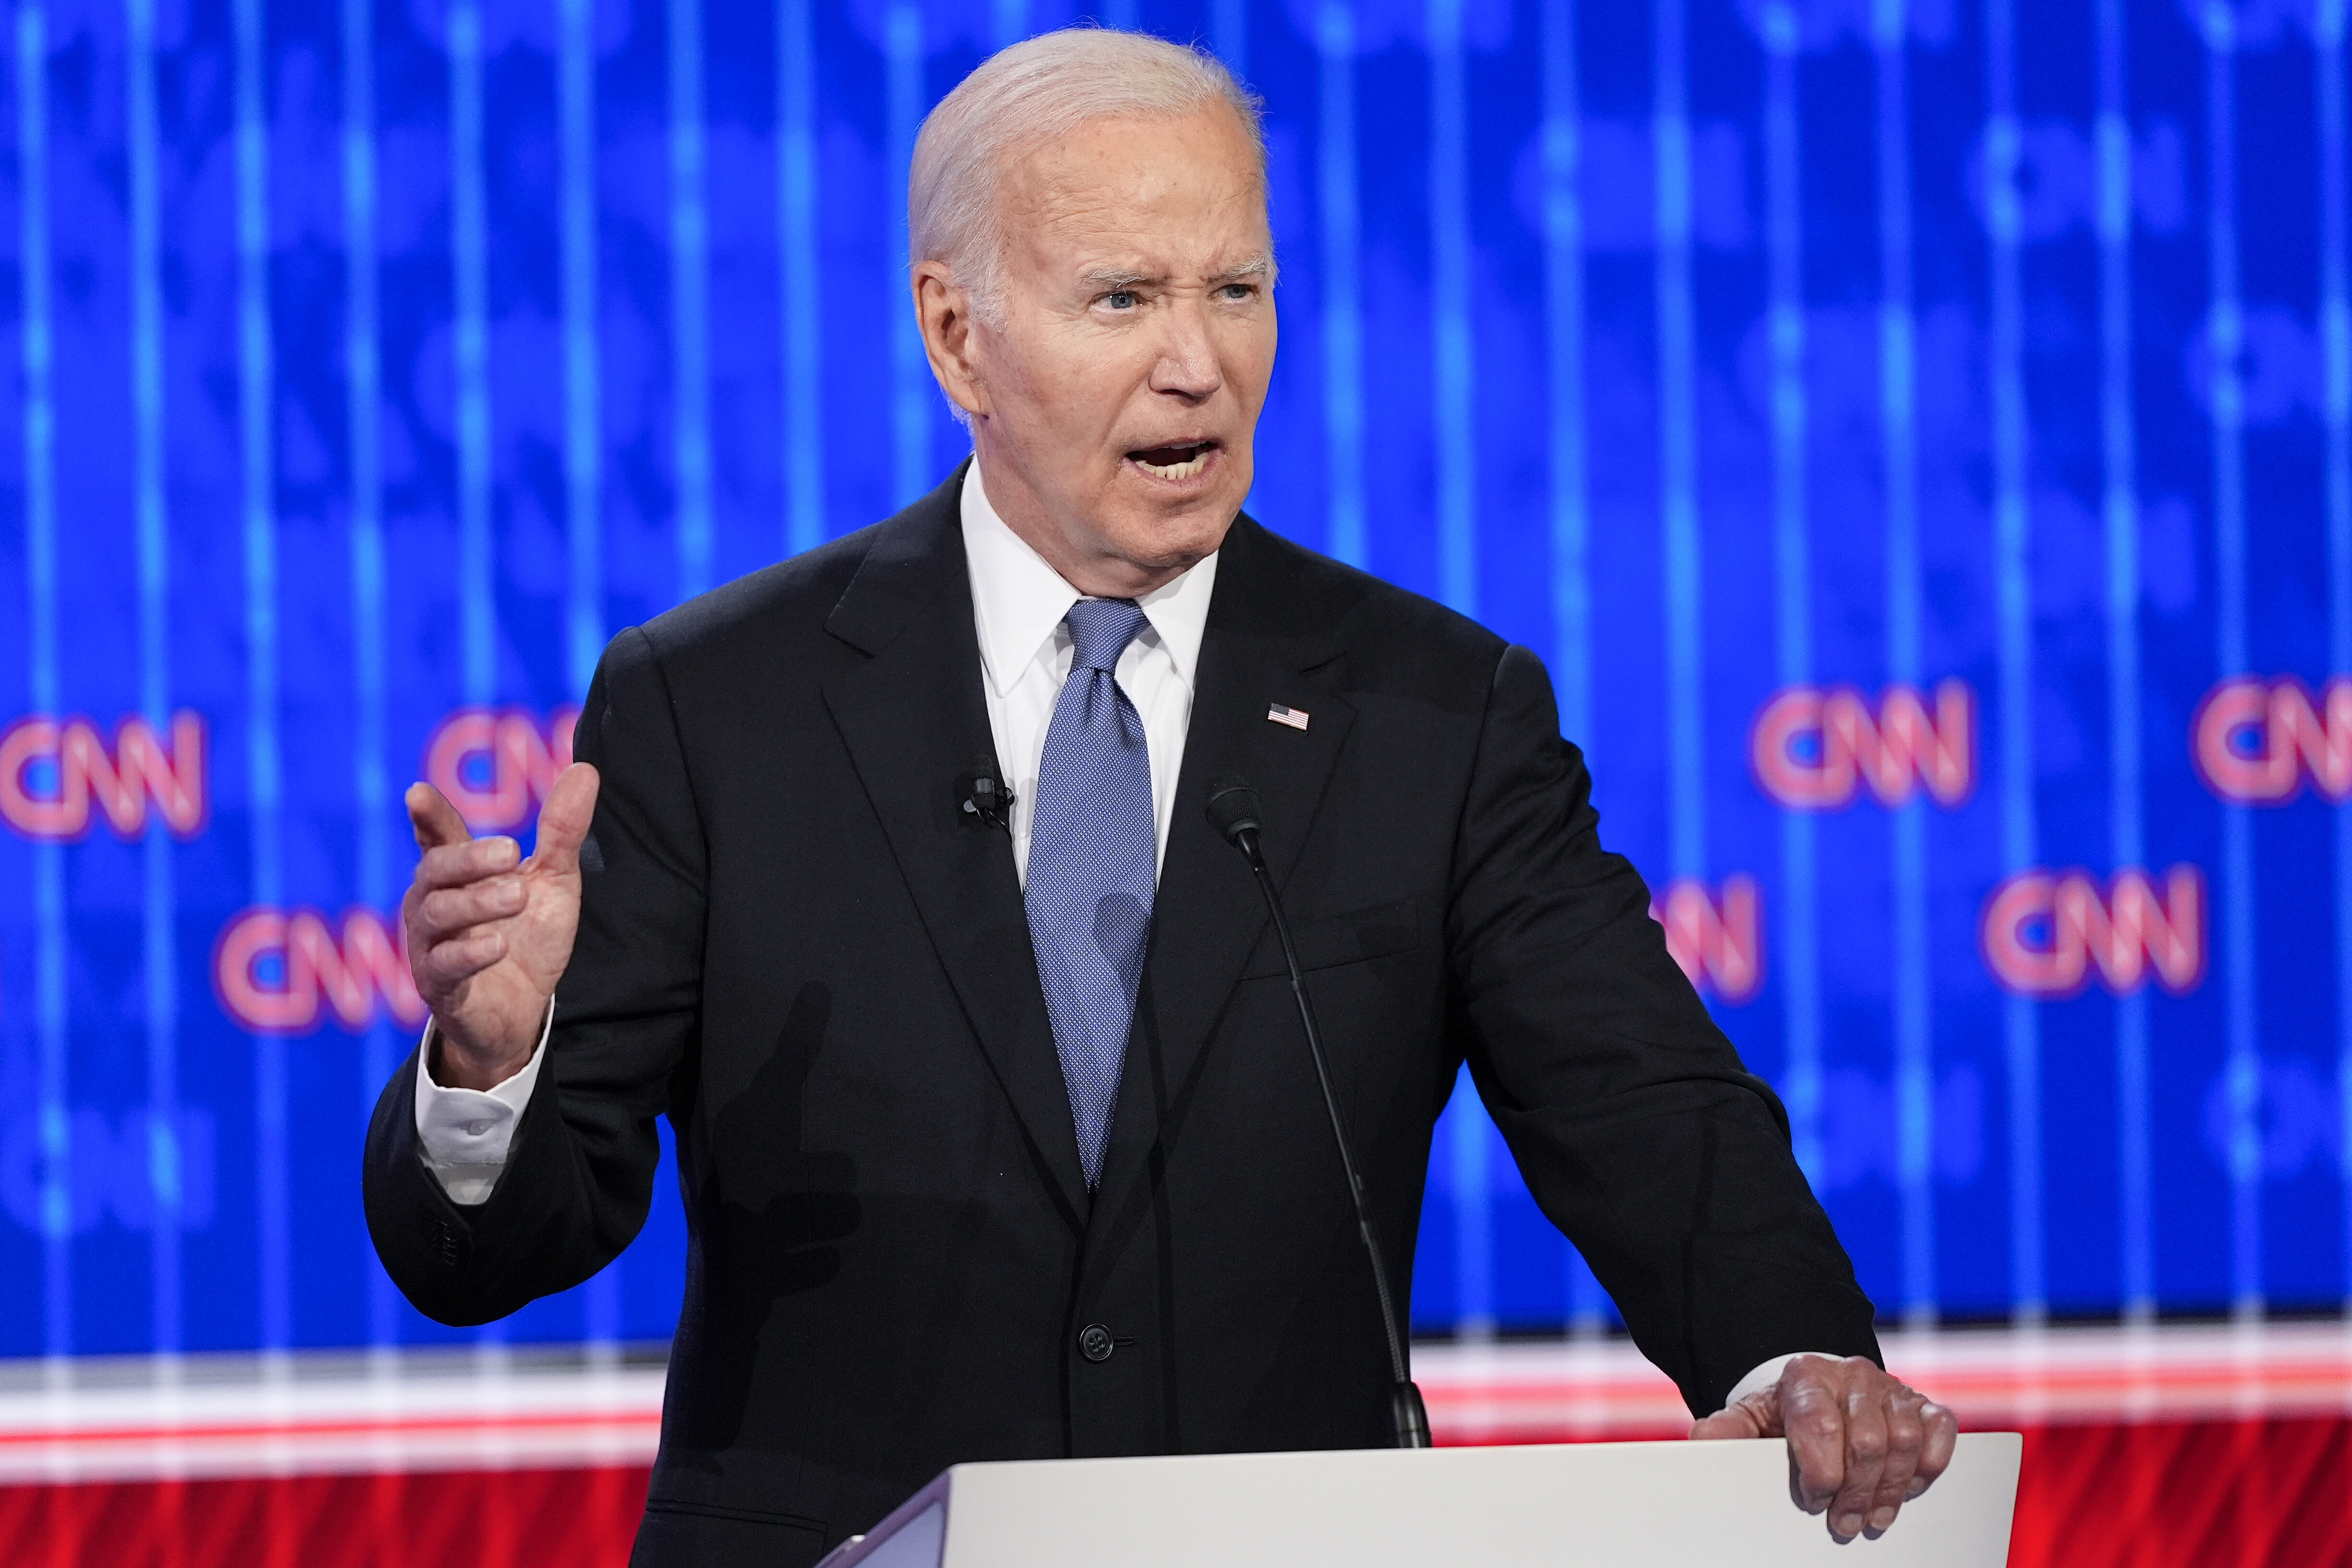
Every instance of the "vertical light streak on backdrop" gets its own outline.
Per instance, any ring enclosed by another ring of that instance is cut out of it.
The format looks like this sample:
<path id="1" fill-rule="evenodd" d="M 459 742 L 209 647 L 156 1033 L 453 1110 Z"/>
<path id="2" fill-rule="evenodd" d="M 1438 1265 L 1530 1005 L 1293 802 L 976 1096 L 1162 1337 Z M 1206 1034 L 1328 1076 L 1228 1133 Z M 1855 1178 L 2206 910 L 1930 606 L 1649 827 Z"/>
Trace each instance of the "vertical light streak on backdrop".
<path id="1" fill-rule="evenodd" d="M 19 172 L 20 363 L 24 382 L 23 425 L 29 695 L 34 712 L 55 714 L 62 708 L 58 652 L 58 568 L 55 468 L 53 290 L 49 210 L 46 11 L 37 4 L 18 8 L 14 31 Z M 36 930 L 35 989 L 38 1068 L 37 1103 L 40 1156 L 38 1212 L 43 1246 L 42 1348 L 47 1355 L 62 1356 L 71 1350 L 70 1163 L 68 1064 L 68 926 L 65 904 L 65 846 L 47 840 L 30 846 Z"/>
<path id="2" fill-rule="evenodd" d="M 1029 36 L 1029 6 L 1026 0 L 992 0 L 992 47 L 1000 50 Z"/>
<path id="3" fill-rule="evenodd" d="M 169 721 L 171 650 L 169 645 L 170 543 L 167 509 L 160 199 L 161 152 L 157 124 L 152 0 L 126 0 L 126 83 L 128 104 L 133 474 L 139 602 L 140 707 L 148 722 L 162 731 Z M 160 824 L 151 824 L 142 842 L 142 946 L 146 1050 L 151 1086 L 175 1075 L 178 1013 L 174 868 L 171 841 Z"/>
<path id="4" fill-rule="evenodd" d="M 1690 268 L 1691 214 L 1689 134 L 1685 105 L 1687 58 L 1684 0 L 1654 0 L 1652 143 L 1654 153 L 1658 412 L 1672 875 L 1698 878 L 1707 874 L 1702 689 L 1703 647 L 1701 542 L 1696 476 L 1695 386 L 1696 369 L 1695 311 Z"/>
<path id="5" fill-rule="evenodd" d="M 488 311 L 488 228 L 482 68 L 482 26 L 478 0 L 453 0 L 447 15 L 450 82 L 451 228 L 454 319 L 453 337 L 458 456 L 458 584 L 462 656 L 461 693 L 467 704 L 488 705 L 499 695 Z M 487 1370 L 498 1364 L 508 1331 L 502 1321 L 475 1331 Z"/>
<path id="6" fill-rule="evenodd" d="M 936 482 L 929 448 L 931 381 L 908 287 L 909 257 L 905 193 L 913 148 L 924 111 L 922 16 L 914 0 L 894 0 L 885 16 L 887 167 L 892 183 L 885 200 L 890 216 L 885 273 L 899 282 L 888 300 L 892 353 L 893 508 L 908 504 Z"/>
<path id="7" fill-rule="evenodd" d="M 1475 616 L 1477 604 L 1471 331 L 1469 318 L 1468 155 L 1461 31 L 1461 0 L 1429 0 L 1425 11 L 1429 72 L 1430 120 L 1428 183 L 1437 563 L 1440 597 L 1454 609 Z M 1449 1131 L 1457 1283 L 1457 1331 L 1473 1337 L 1491 1332 L 1495 1325 L 1493 1221 L 1489 1171 L 1492 1128 L 1465 1071 L 1457 1076 L 1455 1112 Z"/>
<path id="8" fill-rule="evenodd" d="M 1431 220 L 1431 278 L 1436 452 L 1436 499 L 1440 596 L 1450 606 L 1475 618 L 1478 608 L 1474 401 L 1475 357 L 1471 321 L 1471 260 L 1467 110 L 1462 37 L 1462 0 L 1429 0 L 1427 13 L 1431 108 L 1429 198 Z"/>
<path id="9" fill-rule="evenodd" d="M 675 449 L 680 600 L 712 586 L 713 486 L 709 418 L 710 376 L 709 337 L 709 227 L 700 0 L 669 0 L 667 6 L 672 344 L 675 370 Z"/>
<path id="10" fill-rule="evenodd" d="M 1326 550 L 1335 558 L 1360 568 L 1368 563 L 1364 479 L 1364 423 L 1356 110 L 1355 105 L 1355 27 L 1352 11 L 1339 0 L 1323 0 L 1316 15 L 1318 66 L 1318 185 L 1321 271 L 1325 428 L 1328 488 Z"/>
<path id="11" fill-rule="evenodd" d="M 462 695 L 468 704 L 488 704 L 497 694 L 487 286 L 488 242 L 483 141 L 481 21 L 478 0 L 453 0 L 447 13 L 452 277 L 455 319 L 452 324 L 457 443 L 458 582 Z"/>
<path id="12" fill-rule="evenodd" d="M 583 700 L 605 640 L 603 604 L 601 368 L 598 334 L 597 198 L 594 5 L 592 0 L 562 0 L 559 51 L 561 284 L 564 355 L 564 437 L 568 517 L 567 699 Z M 673 351 L 676 355 L 678 595 L 681 599 L 708 585 L 709 544 L 708 431 L 699 397 L 704 367 L 700 295 L 702 237 L 698 7 L 690 0 L 672 0 L 668 7 Z M 595 1353 L 605 1353 L 620 1338 L 622 1259 L 618 1258 L 586 1281 L 582 1293 L 584 1335 Z M 690 154 L 681 154 L 679 120 L 690 114 L 694 144 Z M 693 77 L 690 93 L 681 87 L 681 52 Z M 698 496 L 694 444 L 699 439 Z"/>
<path id="13" fill-rule="evenodd" d="M 1542 12 L 1543 138 L 1547 363 L 1549 395 L 1550 540 L 1553 588 L 1554 651 L 1553 672 L 1564 735 L 1589 750 L 1591 739 L 1591 620 L 1589 475 L 1586 446 L 1585 295 L 1582 212 L 1580 196 L 1581 140 L 1577 0 L 1547 0 Z"/>
<path id="14" fill-rule="evenodd" d="M 783 375 L 784 542 L 788 555 L 812 549 L 824 539 L 823 491 L 820 282 L 817 258 L 817 153 L 815 130 L 815 86 L 809 0 L 779 0 L 776 10 L 778 106 L 779 254 Z"/>
<path id="15" fill-rule="evenodd" d="M 1916 393 L 1916 336 L 1912 302 L 1912 233 L 1906 9 L 1903 0 L 1875 0 L 1872 17 L 1875 76 L 1875 141 L 1881 300 L 1878 314 L 1878 355 L 1885 497 L 1887 673 L 1892 681 L 1916 687 L 1921 675 Z M 1915 795 L 1891 810 L 1893 995 L 1897 1183 L 1901 1196 L 1901 1286 L 1906 1321 L 1932 1321 L 1936 1309 L 1936 1216 L 1932 1162 L 1932 1048 L 1927 924 L 1926 804 Z"/>
<path id="16" fill-rule="evenodd" d="M 1541 15 L 1547 367 L 1549 394 L 1550 542 L 1554 635 L 1553 675 L 1564 734 L 1590 751 L 1591 737 L 1591 613 L 1589 474 L 1586 433 L 1584 226 L 1580 193 L 1581 145 L 1577 0 L 1546 0 Z M 1597 1333 L 1602 1323 L 1606 1298 L 1580 1252 L 1568 1251 L 1567 1292 L 1570 1327 L 1579 1334 Z"/>
<path id="17" fill-rule="evenodd" d="M 594 12 L 593 0 L 560 0 L 558 56 L 559 178 L 559 278 L 563 388 L 563 454 L 566 525 L 565 697 L 583 699 L 604 641 L 603 607 L 601 372 L 597 319 L 598 308 Z M 686 547 L 680 524 L 681 576 Z"/>
<path id="18" fill-rule="evenodd" d="M 350 579 L 355 889 L 360 902 L 380 909 L 396 904 L 389 825 L 395 810 L 386 752 L 385 563 L 379 424 L 382 404 L 372 0 L 341 0 L 342 209 L 345 288 L 343 330 L 349 486 L 347 529 Z M 362 1120 L 371 1113 L 392 1070 L 394 1057 L 390 1023 L 380 1016 L 372 1020 L 362 1041 L 359 1108 Z M 397 1339 L 395 1291 L 362 1232 L 370 1345 L 382 1350 Z"/>
<path id="19" fill-rule="evenodd" d="M 2347 167 L 2345 68 L 2346 0 L 2318 0 L 2314 21 L 2321 245 L 2320 332 L 2322 351 L 2331 677 L 2352 674 L 2352 222 L 2347 222 L 2347 183 L 2352 183 L 2352 167 Z M 2336 910 L 2340 1169 L 2344 1186 L 2343 1265 L 2347 1310 L 2352 1311 L 2352 801 L 2336 807 Z"/>
<path id="20" fill-rule="evenodd" d="M 1491 1338 L 1496 1329 L 1493 1219 L 1489 1147 L 1496 1135 L 1466 1065 L 1458 1070 L 1446 1122 L 1448 1172 L 1454 1231 L 1454 1333 L 1465 1339 Z"/>
<path id="21" fill-rule="evenodd" d="M 2096 127 L 2103 512 L 2106 561 L 2107 680 L 2110 845 L 2114 868 L 2141 865 L 2145 858 L 2139 630 L 2139 514 L 2132 347 L 2131 167 L 2124 0 L 2097 0 L 2095 19 L 2098 103 Z M 2148 1074 L 2148 1015 L 2146 995 L 2134 993 L 2115 1002 L 2118 1142 L 2118 1222 L 2123 1311 L 2132 1321 L 2149 1321 L 2155 1306 L 2153 1183 Z"/>
<path id="22" fill-rule="evenodd" d="M 1807 441 L 1798 17 L 1788 0 L 1772 0 L 1759 16 L 1765 53 L 1765 166 L 1769 300 L 1767 325 L 1769 351 L 1777 678 L 1782 688 L 1809 684 L 1813 678 Z M 1782 873 L 1776 967 L 1782 992 L 1785 1042 L 1782 1079 L 1795 1155 L 1811 1181 L 1821 1180 L 1822 1016 L 1818 919 L 1817 824 L 1811 812 L 1784 810 L 1779 814 Z"/>
<path id="23" fill-rule="evenodd" d="M 2016 52 L 2012 0 L 1989 0 L 1984 12 L 1989 110 L 1986 132 L 1987 211 L 1990 255 L 1990 380 L 2000 737 L 2000 806 L 2004 869 L 2014 874 L 2032 865 L 2039 854 L 2033 794 L 2031 569 L 2018 182 L 2021 142 L 2015 91 Z M 2022 997 L 2004 998 L 2003 1026 L 2009 1099 L 2011 1300 L 2013 1317 L 2034 1322 L 2047 1315 L 2042 1225 L 2042 1099 L 2038 1003 Z M 1916 680 L 1916 666 L 1896 679 Z"/>
<path id="24" fill-rule="evenodd" d="M 2224 679 L 2248 672 L 2250 656 L 2246 620 L 2246 524 L 2242 437 L 2243 395 L 2239 363 L 2243 346 L 2235 205 L 2234 13 L 2217 0 L 2208 0 L 2201 10 L 2207 119 L 2210 403 L 2218 674 Z M 2222 844 L 2219 932 L 2224 994 L 2225 1073 L 2231 1192 L 2231 1279 L 2234 1310 L 2242 1317 L 2260 1316 L 2262 1305 L 2260 1083 L 2252 823 L 2248 806 L 2228 802 L 2220 806 Z"/>
<path id="25" fill-rule="evenodd" d="M 1246 83 L 1248 65 L 1248 0 L 1210 0 L 1210 44 L 1218 57 L 1239 79 Z"/>
<path id="26" fill-rule="evenodd" d="M 266 37 L 261 0 L 236 0 L 233 7 L 241 503 L 251 903 L 275 908 L 285 901 L 281 848 L 282 768 L 278 734 L 279 674 L 278 565 L 271 438 L 274 407 L 269 300 Z M 292 1344 L 291 1223 L 289 1181 L 286 1045 L 282 1036 L 266 1031 L 254 1037 L 260 1348 L 266 1355 L 284 1352 Z"/>

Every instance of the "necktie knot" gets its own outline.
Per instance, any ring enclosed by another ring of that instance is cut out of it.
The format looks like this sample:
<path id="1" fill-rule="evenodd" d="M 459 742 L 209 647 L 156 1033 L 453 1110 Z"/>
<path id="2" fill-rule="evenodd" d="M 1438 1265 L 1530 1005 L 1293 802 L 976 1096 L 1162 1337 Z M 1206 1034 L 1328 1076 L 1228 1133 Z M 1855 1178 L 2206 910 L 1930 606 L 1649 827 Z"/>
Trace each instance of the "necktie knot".
<path id="1" fill-rule="evenodd" d="M 1073 604 L 1065 618 L 1073 642 L 1073 672 L 1084 669 L 1114 671 L 1121 654 L 1148 622 L 1140 606 L 1133 600 L 1084 598 Z"/>

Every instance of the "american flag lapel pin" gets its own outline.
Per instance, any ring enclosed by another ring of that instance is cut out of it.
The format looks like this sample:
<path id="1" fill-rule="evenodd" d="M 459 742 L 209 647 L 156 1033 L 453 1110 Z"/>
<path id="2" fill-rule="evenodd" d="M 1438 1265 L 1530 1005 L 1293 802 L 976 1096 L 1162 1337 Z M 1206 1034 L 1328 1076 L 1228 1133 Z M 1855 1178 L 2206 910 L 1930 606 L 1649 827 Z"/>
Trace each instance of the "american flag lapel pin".
<path id="1" fill-rule="evenodd" d="M 1303 731 L 1308 728 L 1309 713 L 1278 703 L 1271 704 L 1266 716 L 1269 721 Z"/>

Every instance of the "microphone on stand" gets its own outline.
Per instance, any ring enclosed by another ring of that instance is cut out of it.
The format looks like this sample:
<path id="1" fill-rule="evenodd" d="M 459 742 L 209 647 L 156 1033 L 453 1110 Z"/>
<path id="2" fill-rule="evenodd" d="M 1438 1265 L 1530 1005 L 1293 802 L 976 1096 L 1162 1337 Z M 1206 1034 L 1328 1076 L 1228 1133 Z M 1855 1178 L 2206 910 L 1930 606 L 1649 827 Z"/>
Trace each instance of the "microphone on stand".
<path id="1" fill-rule="evenodd" d="M 1392 1373 L 1391 1411 L 1398 1448 L 1425 1448 L 1433 1447 L 1424 1403 L 1416 1385 L 1411 1381 L 1385 1268 L 1328 1068 L 1312 1005 L 1287 925 L 1261 850 L 1261 808 L 1256 792 L 1240 775 L 1228 773 L 1210 782 L 1205 813 L 1212 826 L 1245 856 L 1266 903 L 1283 953 L 1371 1271 Z"/>

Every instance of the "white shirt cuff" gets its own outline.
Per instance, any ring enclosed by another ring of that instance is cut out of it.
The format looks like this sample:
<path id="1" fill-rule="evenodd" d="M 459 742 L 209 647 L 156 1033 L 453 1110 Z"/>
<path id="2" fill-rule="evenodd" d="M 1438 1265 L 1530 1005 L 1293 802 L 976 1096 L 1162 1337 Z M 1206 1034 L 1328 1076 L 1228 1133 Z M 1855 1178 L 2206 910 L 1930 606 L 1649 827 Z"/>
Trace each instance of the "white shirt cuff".
<path id="1" fill-rule="evenodd" d="M 1777 1384 L 1788 1363 L 1801 1356 L 1812 1355 L 1827 1361 L 1836 1361 L 1843 1358 L 1823 1352 L 1801 1352 L 1784 1354 L 1769 1359 L 1753 1369 L 1730 1390 L 1725 1400 L 1725 1409 L 1748 1396 L 1769 1388 Z"/>
<path id="2" fill-rule="evenodd" d="M 429 1021 L 421 1043 L 415 1083 L 415 1113 L 423 1162 L 455 1204 L 469 1206 L 486 1203 L 507 1161 L 517 1124 L 533 1092 L 551 1030 L 554 1003 L 551 1000 L 540 1039 L 525 1066 L 488 1090 L 443 1087 L 432 1079 L 431 1068 L 436 1025 Z"/>

